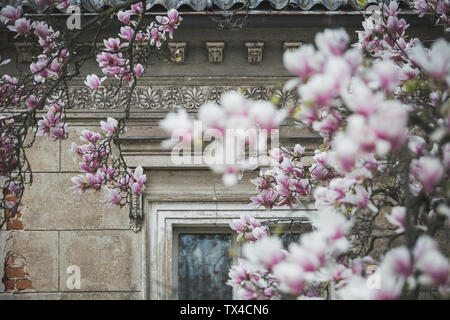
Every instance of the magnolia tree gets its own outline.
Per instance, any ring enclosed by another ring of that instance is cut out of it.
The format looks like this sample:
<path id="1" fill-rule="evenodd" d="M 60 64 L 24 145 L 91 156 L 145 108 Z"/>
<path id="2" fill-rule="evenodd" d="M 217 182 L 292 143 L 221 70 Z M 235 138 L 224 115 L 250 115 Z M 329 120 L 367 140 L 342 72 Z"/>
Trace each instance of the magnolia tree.
<path id="1" fill-rule="evenodd" d="M 105 187 L 108 191 L 107 205 L 124 205 L 129 203 L 132 195 L 140 195 L 143 191 L 146 178 L 140 166 L 133 171 L 128 168 L 121 154 L 117 139 L 125 128 L 125 121 L 128 117 L 133 92 L 138 80 L 142 76 L 150 54 L 159 49 L 166 38 L 172 38 L 182 19 L 176 10 L 169 10 L 166 16 L 157 16 L 155 21 L 149 23 L 145 17 L 147 6 L 145 1 L 131 0 L 109 8 L 95 16 L 78 28 L 69 28 L 69 23 L 58 23 L 50 14 L 56 10 L 74 12 L 69 10 L 70 0 L 37 0 L 29 3 L 39 11 L 44 11 L 43 15 L 27 16 L 21 7 L 8 5 L 0 11 L 1 22 L 14 34 L 16 39 L 26 42 L 30 53 L 34 52 L 38 53 L 29 66 L 29 72 L 23 72 L 17 77 L 3 74 L 0 81 L 0 182 L 3 188 L 1 207 L 7 211 L 1 226 L 19 211 L 25 184 L 32 182 L 32 172 L 27 157 L 26 149 L 32 146 L 37 136 L 47 136 L 55 140 L 67 139 L 67 125 L 65 121 L 65 112 L 72 107 L 68 91 L 68 82 L 81 74 L 81 69 L 86 61 L 95 59 L 103 75 L 90 74 L 86 78 L 85 85 L 96 91 L 105 86 L 104 81 L 108 82 L 113 95 L 119 95 L 125 106 L 124 117 L 118 120 L 110 118 L 101 122 L 102 132 L 83 131 L 81 138 L 82 144 L 71 146 L 75 154 L 80 157 L 80 168 L 84 174 L 73 178 L 74 189 L 84 192 L 89 189 L 98 190 Z M 105 33 L 113 23 L 121 23 L 120 32 L 113 37 L 103 39 Z M 8 59 L 1 62 L 1 66 L 10 63 Z M 38 111 L 45 113 L 40 120 Z"/>
<path id="2" fill-rule="evenodd" d="M 231 91 L 223 95 L 219 104 L 208 102 L 200 108 L 197 120 L 190 117 L 183 109 L 167 115 L 160 125 L 171 137 L 163 146 L 179 151 L 207 137 L 215 139 L 206 149 L 209 156 L 205 160 L 214 171 L 222 175 L 225 185 L 236 185 L 245 170 L 254 170 L 261 162 L 269 134 L 273 136 L 286 120 L 293 119 L 300 126 L 310 127 L 323 137 L 323 143 L 314 153 L 312 164 L 306 161 L 305 148 L 298 144 L 291 150 L 280 146 L 271 150 L 269 161 L 253 181 L 259 194 L 251 199 L 251 205 L 269 210 L 278 207 L 296 208 L 306 202 L 313 202 L 316 208 L 308 217 L 313 231 L 302 235 L 286 249 L 277 235 L 271 235 L 267 222 L 245 215 L 230 224 L 244 242 L 243 255 L 229 273 L 229 285 L 236 287 L 239 297 L 249 299 L 355 298 L 374 299 L 416 298 L 423 286 L 437 286 L 443 297 L 450 293 L 450 264 L 433 238 L 437 230 L 449 225 L 450 206 L 450 104 L 448 97 L 450 82 L 450 44 L 445 40 L 438 40 L 427 50 L 417 38 L 406 37 L 407 22 L 399 16 L 398 3 L 380 4 L 379 12 L 365 19 L 356 44 L 350 46 L 350 37 L 343 29 L 327 30 L 316 35 L 315 42 L 284 53 L 284 66 L 296 76 L 285 84 L 284 90 L 297 90 L 299 105 L 280 105 L 275 101 L 250 101 L 238 92 Z M 30 72 L 19 77 L 4 75 L 0 81 L 1 130 L 0 151 L 0 174 L 4 189 L 2 205 L 12 215 L 18 213 L 25 183 L 31 182 L 31 170 L 25 154 L 36 136 L 45 135 L 55 139 L 68 138 L 64 114 L 70 107 L 67 88 L 69 80 L 81 74 L 80 67 L 94 56 L 103 74 L 86 76 L 85 84 L 95 91 L 108 85 L 119 94 L 122 84 L 128 85 L 125 90 L 126 112 L 122 119 L 109 118 L 101 122 L 101 132 L 83 131 L 80 145 L 73 144 L 72 149 L 84 174 L 72 178 L 75 191 L 108 189 L 107 205 L 125 206 L 133 195 L 142 195 L 146 178 L 141 167 L 129 170 L 122 155 L 118 138 L 124 131 L 133 92 L 152 48 L 159 48 L 164 40 L 171 36 L 182 20 L 177 11 L 172 10 L 148 24 L 143 21 L 147 2 L 131 1 L 108 9 L 88 22 L 79 30 L 60 30 L 50 25 L 45 17 L 38 21 L 24 16 L 21 7 L 6 6 L 1 12 L 1 19 L 13 33 L 37 46 L 40 53 L 30 65 Z M 437 24 L 447 29 L 448 1 L 417 0 L 414 5 L 419 15 L 436 15 Z M 122 23 L 118 36 L 103 40 L 104 49 L 96 50 L 103 28 L 108 28 L 112 16 Z M 64 9 L 69 2 L 36 1 L 36 6 Z M 78 52 L 77 45 L 83 34 L 94 35 L 84 53 Z M 369 257 L 377 238 L 386 243 L 379 257 Z M 390 223 L 388 227 L 379 226 L 384 217 Z M 40 120 L 35 117 L 45 108 L 47 112 Z M 252 156 L 247 156 L 245 146 L 252 147 Z M 244 147 L 236 150 L 236 142 Z"/>

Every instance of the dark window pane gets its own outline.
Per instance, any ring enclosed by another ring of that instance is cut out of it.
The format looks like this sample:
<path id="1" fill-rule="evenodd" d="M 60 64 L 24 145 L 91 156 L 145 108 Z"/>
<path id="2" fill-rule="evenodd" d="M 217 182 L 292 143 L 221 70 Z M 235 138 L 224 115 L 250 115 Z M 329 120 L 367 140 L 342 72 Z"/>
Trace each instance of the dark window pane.
<path id="1" fill-rule="evenodd" d="M 283 244 L 284 249 L 288 249 L 290 243 L 294 242 L 298 243 L 301 235 L 300 233 L 283 233 L 279 235 L 279 236 Z"/>
<path id="2" fill-rule="evenodd" d="M 228 272 L 232 264 L 232 259 L 228 253 L 232 245 L 232 234 L 206 234 L 198 233 L 196 234 L 179 234 L 178 259 L 178 293 L 179 299 L 206 300 L 215 300 L 232 299 L 232 288 L 226 284 L 228 277 Z"/>

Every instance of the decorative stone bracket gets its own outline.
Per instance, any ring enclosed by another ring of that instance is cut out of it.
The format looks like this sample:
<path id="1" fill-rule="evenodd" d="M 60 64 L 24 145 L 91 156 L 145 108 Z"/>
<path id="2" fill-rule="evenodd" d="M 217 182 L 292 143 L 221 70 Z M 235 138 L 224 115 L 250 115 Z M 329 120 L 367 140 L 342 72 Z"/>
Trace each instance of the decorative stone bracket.
<path id="1" fill-rule="evenodd" d="M 264 42 L 245 42 L 245 46 L 247 47 L 248 51 L 248 62 L 252 64 L 259 64 L 262 62 L 263 52 Z"/>
<path id="2" fill-rule="evenodd" d="M 130 229 L 135 233 L 140 231 L 142 227 L 143 221 L 142 199 L 142 195 L 140 196 L 133 195 L 129 206 L 129 221 Z"/>
<path id="3" fill-rule="evenodd" d="M 208 58 L 210 63 L 222 63 L 224 59 L 223 52 L 224 46 L 225 48 L 225 43 L 223 42 L 206 42 L 206 46 L 208 51 Z"/>
<path id="4" fill-rule="evenodd" d="M 188 43 L 184 42 L 168 42 L 168 46 L 170 53 L 171 61 L 175 63 L 181 63 L 185 62 L 185 49 Z"/>
<path id="5" fill-rule="evenodd" d="M 21 63 L 30 63 L 32 62 L 33 54 L 32 45 L 31 47 L 29 43 L 23 42 L 16 42 L 15 44 L 14 42 L 17 52 L 18 62 Z"/>
<path id="6" fill-rule="evenodd" d="M 300 48 L 303 43 L 301 42 L 283 42 L 283 50 L 286 51 L 292 51 L 297 49 Z"/>

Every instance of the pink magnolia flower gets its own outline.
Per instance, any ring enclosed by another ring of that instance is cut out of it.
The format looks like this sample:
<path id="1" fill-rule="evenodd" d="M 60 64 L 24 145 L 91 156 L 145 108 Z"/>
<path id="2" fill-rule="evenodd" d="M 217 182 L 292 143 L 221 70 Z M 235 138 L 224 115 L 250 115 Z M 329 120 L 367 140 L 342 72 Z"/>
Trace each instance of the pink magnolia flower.
<path id="1" fill-rule="evenodd" d="M 345 286 L 339 288 L 336 292 L 336 298 L 342 300 L 368 300 L 373 299 L 372 293 L 369 289 L 367 283 L 367 279 L 359 276 L 355 276 L 350 278 Z"/>
<path id="2" fill-rule="evenodd" d="M 138 3 L 131 5 L 131 11 L 132 13 L 137 14 L 143 11 L 143 6 L 142 2 L 138 2 Z"/>
<path id="3" fill-rule="evenodd" d="M 395 63 L 390 60 L 384 60 L 374 64 L 374 66 L 369 71 L 367 78 L 369 87 L 373 89 L 382 89 L 387 95 L 391 94 L 394 90 L 400 83 L 400 69 Z"/>
<path id="4" fill-rule="evenodd" d="M 307 83 L 298 88 L 298 92 L 300 96 L 307 105 L 318 107 L 324 107 L 329 106 L 333 99 L 337 98 L 340 94 L 341 89 L 346 86 L 350 78 L 351 72 L 351 68 L 344 58 L 338 57 L 332 57 L 327 59 L 327 62 L 322 73 L 312 76 Z"/>
<path id="5" fill-rule="evenodd" d="M 406 24 L 406 20 L 402 18 L 400 20 L 399 18 L 394 16 L 391 16 L 387 18 L 386 28 L 391 34 L 395 34 L 398 36 L 403 36 L 405 32 L 405 30 L 410 26 Z"/>
<path id="6" fill-rule="evenodd" d="M 106 122 L 102 121 L 100 121 L 101 128 L 105 131 L 106 131 L 106 136 L 110 136 L 114 133 L 117 128 L 118 124 L 118 122 L 116 119 L 109 117 L 108 117 Z"/>
<path id="7" fill-rule="evenodd" d="M 187 113 L 185 109 L 181 109 L 176 113 L 169 113 L 166 118 L 160 121 L 160 127 L 168 133 L 172 135 L 172 143 L 180 141 L 186 143 L 190 143 L 194 140 L 193 133 L 194 123 Z"/>
<path id="8" fill-rule="evenodd" d="M 121 43 L 119 38 L 109 38 L 108 40 L 104 39 L 103 42 L 106 50 L 112 52 L 117 52 L 121 49 L 128 46 L 128 43 Z"/>
<path id="9" fill-rule="evenodd" d="M 225 111 L 231 115 L 247 116 L 249 109 L 248 103 L 245 97 L 241 94 L 235 91 L 228 91 L 222 95 L 220 100 L 221 104 Z"/>
<path id="10" fill-rule="evenodd" d="M 411 173 L 422 185 L 423 188 L 426 193 L 430 193 L 435 185 L 440 181 L 444 173 L 444 169 L 439 159 L 432 157 L 424 156 L 418 159 L 414 159 L 411 163 L 411 168 L 410 166 Z"/>
<path id="11" fill-rule="evenodd" d="M 378 110 L 380 104 L 384 101 L 384 97 L 382 93 L 375 93 L 370 89 L 361 81 L 356 80 L 351 83 L 350 88 L 351 92 L 347 92 L 347 90 L 342 90 L 341 96 L 344 102 L 349 109 L 365 117 L 369 117 Z"/>
<path id="12" fill-rule="evenodd" d="M 226 117 L 226 113 L 224 109 L 216 103 L 212 102 L 207 102 L 200 107 L 198 113 L 198 118 L 202 123 L 206 129 L 214 129 L 218 130 L 222 133 L 224 133 L 225 127 Z"/>
<path id="13" fill-rule="evenodd" d="M 444 284 L 447 282 L 450 275 L 450 264 L 447 258 L 443 256 L 439 250 L 437 243 L 427 235 L 422 235 L 417 241 L 414 249 L 415 267 L 422 272 L 418 280 L 423 284 L 427 285 L 434 284 Z"/>
<path id="14" fill-rule="evenodd" d="M 143 168 L 139 165 L 135 170 L 133 174 L 133 177 L 131 187 L 133 191 L 136 195 L 141 195 L 145 188 L 146 176 L 143 172 Z"/>
<path id="15" fill-rule="evenodd" d="M 406 128 L 408 117 L 408 111 L 407 107 L 394 100 L 389 100 L 382 103 L 377 113 L 370 117 L 369 125 L 374 131 L 377 137 L 380 139 L 388 141 L 392 149 L 396 150 L 403 144 L 406 139 Z"/>
<path id="16" fill-rule="evenodd" d="M 106 188 L 107 192 L 107 197 L 105 202 L 106 202 L 108 207 L 113 207 L 121 204 L 121 197 L 118 191 L 114 189 L 108 188 Z"/>
<path id="17" fill-rule="evenodd" d="M 321 259 L 312 251 L 308 250 L 303 246 L 296 243 L 289 244 L 289 252 L 288 261 L 295 263 L 300 266 L 303 272 L 313 272 L 318 270 L 321 266 Z"/>
<path id="18" fill-rule="evenodd" d="M 351 225 L 351 224 L 343 215 L 338 213 L 331 209 L 324 210 L 319 210 L 316 215 L 312 216 L 310 219 L 314 227 L 318 228 L 318 232 L 328 239 L 335 241 L 345 237 Z"/>
<path id="19" fill-rule="evenodd" d="M 178 26 L 181 22 L 183 20 L 176 9 L 170 9 L 167 14 L 167 17 L 163 17 L 159 16 L 156 17 L 157 22 L 163 25 L 163 29 L 167 32 L 169 33 L 170 40 L 171 39 L 173 39 L 173 31 L 178 28 Z"/>
<path id="20" fill-rule="evenodd" d="M 413 2 L 414 8 L 418 13 L 419 11 L 419 17 L 422 17 L 425 13 L 429 12 L 428 0 L 414 0 Z"/>
<path id="21" fill-rule="evenodd" d="M 126 10 L 128 11 L 119 11 L 117 14 L 118 19 L 123 23 L 128 25 L 130 22 L 130 18 L 133 13 L 131 10 Z"/>
<path id="22" fill-rule="evenodd" d="M 427 235 L 424 235 L 420 236 L 415 245 L 413 252 L 415 260 L 416 261 L 418 261 L 422 259 L 426 253 L 432 251 L 439 250 L 438 244 L 431 237 Z"/>
<path id="23" fill-rule="evenodd" d="M 419 76 L 420 72 L 417 68 L 414 68 L 407 64 L 405 64 L 402 68 L 401 70 L 400 79 L 403 81 L 416 79 Z"/>
<path id="24" fill-rule="evenodd" d="M 328 134 L 332 134 L 336 132 L 338 130 L 341 123 L 341 117 L 336 117 L 336 115 L 332 113 L 328 113 L 327 116 L 320 121 L 315 121 L 312 126 L 313 129 L 318 132 Z"/>
<path id="25" fill-rule="evenodd" d="M 10 5 L 8 5 L 2 9 L 0 13 L 0 21 L 6 24 L 6 23 L 10 22 L 15 23 L 15 21 L 22 17 L 23 13 L 23 10 L 21 6 L 17 7 L 17 8 Z"/>
<path id="26" fill-rule="evenodd" d="M 444 79 L 448 75 L 450 64 L 450 44 L 446 41 L 444 39 L 440 39 L 433 43 L 430 50 L 424 48 L 420 42 L 412 48 L 410 50 L 410 54 L 411 60 L 421 67 L 432 77 L 436 79 Z"/>
<path id="27" fill-rule="evenodd" d="M 100 80 L 97 75 L 93 74 L 87 76 L 85 82 L 84 80 L 85 85 L 94 90 L 98 90 L 100 88 L 103 81 L 106 80 L 106 77 L 102 77 Z"/>
<path id="28" fill-rule="evenodd" d="M 408 249 L 404 246 L 398 247 L 389 251 L 383 260 L 383 264 L 386 264 L 388 269 L 393 271 L 396 274 L 406 279 L 413 273 L 413 265 L 411 255 Z"/>
<path id="29" fill-rule="evenodd" d="M 226 283 L 233 286 L 241 284 L 242 282 L 248 278 L 248 275 L 247 268 L 245 260 L 241 259 L 238 259 L 238 265 L 233 265 L 228 274 L 230 280 Z"/>
<path id="30" fill-rule="evenodd" d="M 156 46 L 158 48 L 161 46 L 162 42 L 165 38 L 164 32 L 162 32 L 162 27 L 157 25 L 156 25 L 152 22 L 148 28 L 147 27 L 147 31 L 150 35 L 151 39 L 151 44 Z"/>
<path id="31" fill-rule="evenodd" d="M 279 289 L 285 292 L 292 294 L 296 296 L 300 294 L 303 290 L 305 285 L 305 278 L 303 270 L 298 265 L 294 263 L 283 262 L 278 264 L 274 268 L 273 273 L 276 278 L 279 279 L 280 283 Z"/>
<path id="32" fill-rule="evenodd" d="M 59 2 L 56 7 L 57 9 L 62 10 L 67 9 L 70 5 L 70 0 L 61 0 L 57 1 Z"/>
<path id="33" fill-rule="evenodd" d="M 306 148 L 300 145 L 301 144 L 296 144 L 294 147 L 294 154 L 297 156 L 302 156 L 305 152 Z"/>
<path id="34" fill-rule="evenodd" d="M 81 133 L 80 139 L 83 141 L 89 142 L 94 144 L 101 138 L 100 134 L 89 130 L 82 130 Z"/>
<path id="35" fill-rule="evenodd" d="M 252 234 L 256 240 L 259 240 L 268 235 L 268 231 L 267 231 L 266 227 L 256 227 L 252 229 Z"/>
<path id="36" fill-rule="evenodd" d="M 30 21 L 25 18 L 20 18 L 15 21 L 14 26 L 8 26 L 8 29 L 19 34 L 23 35 L 28 33 L 32 30 L 31 29 Z"/>
<path id="37" fill-rule="evenodd" d="M 286 108 L 281 111 L 276 110 L 274 105 L 270 102 L 266 101 L 256 101 L 249 104 L 249 116 L 255 123 L 259 128 L 270 130 L 273 129 L 278 129 L 287 116 L 287 112 Z"/>
<path id="38" fill-rule="evenodd" d="M 144 67 L 140 64 L 138 64 L 134 66 L 133 71 L 133 73 L 137 76 L 135 77 L 140 77 L 142 76 L 144 72 Z"/>
<path id="39" fill-rule="evenodd" d="M 317 52 L 311 44 L 304 44 L 299 49 L 290 51 L 286 51 L 283 55 L 283 63 L 287 70 L 294 74 L 299 78 L 304 81 L 311 77 L 314 74 L 320 71 L 322 67 L 323 62 L 323 58 L 320 53 Z"/>
<path id="40" fill-rule="evenodd" d="M 405 207 L 397 206 L 398 207 L 393 207 L 391 211 L 391 214 L 386 216 L 387 219 L 390 223 L 399 228 L 395 231 L 399 233 L 403 232 L 405 225 L 406 209 Z"/>
<path id="41" fill-rule="evenodd" d="M 283 250 L 282 244 L 279 238 L 275 237 L 263 237 L 262 239 L 253 243 L 245 243 L 243 247 L 243 252 L 244 256 L 251 262 L 269 269 L 271 268 L 280 262 L 285 258 L 285 255 L 282 250 Z"/>
<path id="42" fill-rule="evenodd" d="M 408 137 L 408 147 L 411 152 L 413 152 L 413 154 L 417 156 L 421 154 L 425 150 L 426 146 L 427 145 L 425 140 L 422 137 L 418 136 L 412 136 Z"/>
<path id="43" fill-rule="evenodd" d="M 399 276 L 393 272 L 387 264 L 385 264 L 385 267 L 381 267 L 374 273 L 373 277 L 379 281 L 377 287 L 370 289 L 371 299 L 380 300 L 393 300 L 398 298 L 402 291 L 405 282 L 404 278 Z"/>
<path id="44" fill-rule="evenodd" d="M 241 219 L 235 219 L 230 222 L 230 228 L 235 231 L 238 232 L 242 232 L 244 229 L 245 225 L 242 221 Z"/>
<path id="45" fill-rule="evenodd" d="M 251 198 L 251 202 L 255 205 L 259 207 L 260 206 L 262 206 L 266 208 L 271 208 L 274 204 L 276 200 L 277 196 L 274 191 L 273 189 L 265 189 L 267 190 L 262 190 L 258 195 Z"/>
<path id="46" fill-rule="evenodd" d="M 353 187 L 353 189 L 346 193 L 346 196 L 344 200 L 345 201 L 351 204 L 353 204 L 360 208 L 366 208 L 368 204 L 368 201 L 369 195 L 366 189 L 362 186 L 358 184 Z"/>
<path id="47" fill-rule="evenodd" d="M 121 27 L 120 30 L 119 37 L 129 42 L 133 38 L 134 32 L 133 28 L 132 28 L 129 26 L 123 26 L 125 27 Z"/>
<path id="48" fill-rule="evenodd" d="M 329 152 L 330 162 L 332 162 L 334 167 L 340 171 L 349 172 L 352 170 L 360 154 L 360 150 L 358 144 L 350 137 L 342 133 L 338 133 L 332 143 L 332 149 L 335 151 Z"/>
<path id="49" fill-rule="evenodd" d="M 315 35 L 315 43 L 318 48 L 320 52 L 324 53 L 326 55 L 331 55 L 338 56 L 342 55 L 345 51 L 348 45 L 350 40 L 349 36 L 343 28 L 333 30 L 331 29 L 326 29 L 322 32 Z"/>

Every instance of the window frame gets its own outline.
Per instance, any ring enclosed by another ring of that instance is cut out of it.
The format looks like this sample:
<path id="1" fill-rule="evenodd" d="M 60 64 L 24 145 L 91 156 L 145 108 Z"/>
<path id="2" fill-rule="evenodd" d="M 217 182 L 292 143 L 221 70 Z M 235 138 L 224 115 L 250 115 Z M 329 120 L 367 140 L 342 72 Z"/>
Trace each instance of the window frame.
<path id="1" fill-rule="evenodd" d="M 231 248 L 235 254 L 232 258 L 232 262 L 234 265 L 237 261 L 237 257 L 241 256 L 241 246 L 237 240 L 237 234 L 229 228 L 222 227 L 202 226 L 194 226 L 184 224 L 180 226 L 174 226 L 172 243 L 173 241 L 172 250 L 172 282 L 174 288 L 178 288 L 178 256 L 179 234 L 221 234 L 231 234 L 232 237 L 231 242 L 232 245 Z M 172 299 L 178 300 L 178 291 L 174 290 L 172 293 Z M 236 300 L 236 293 L 233 287 L 232 298 Z"/>
<path id="2" fill-rule="evenodd" d="M 268 211 L 249 207 L 249 203 L 235 202 L 220 203 L 216 202 L 155 202 L 147 201 L 145 207 L 145 215 L 146 225 L 144 229 L 146 234 L 146 258 L 144 264 L 144 298 L 149 299 L 161 299 L 165 300 L 174 299 L 177 295 L 173 292 L 175 277 L 173 269 L 175 264 L 174 257 L 174 244 L 173 240 L 178 228 L 202 228 L 209 230 L 228 228 L 231 221 L 239 218 L 241 214 L 247 214 L 258 217 L 261 221 L 283 219 L 291 217 L 300 218 L 305 218 L 304 223 L 309 224 L 306 219 L 308 213 L 315 210 L 311 204 L 306 203 L 293 210 L 289 208 L 284 208 Z"/>

